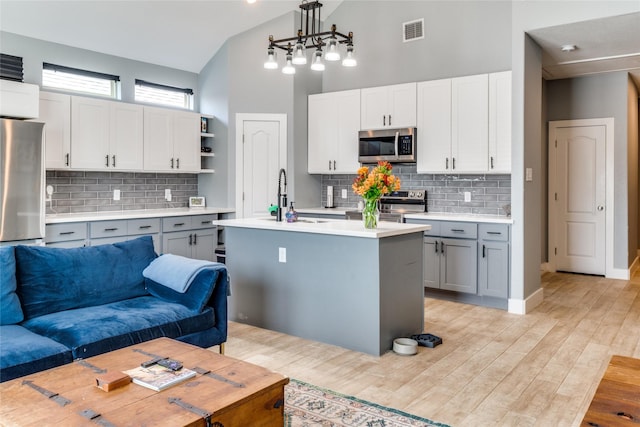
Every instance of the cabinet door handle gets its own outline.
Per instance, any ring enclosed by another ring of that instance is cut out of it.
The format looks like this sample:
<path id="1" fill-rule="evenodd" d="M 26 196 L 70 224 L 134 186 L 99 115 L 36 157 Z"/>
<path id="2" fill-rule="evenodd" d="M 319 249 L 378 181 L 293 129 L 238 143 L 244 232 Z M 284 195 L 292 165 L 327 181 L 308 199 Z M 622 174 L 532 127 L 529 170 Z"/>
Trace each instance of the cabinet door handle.
<path id="1" fill-rule="evenodd" d="M 68 231 L 64 232 L 60 232 L 59 235 L 68 235 L 75 234 L 75 231 Z"/>
<path id="2" fill-rule="evenodd" d="M 180 168 L 179 163 L 179 158 L 177 158 L 176 161 L 176 169 L 179 169 Z"/>
<path id="3" fill-rule="evenodd" d="M 493 169 L 494 169 L 494 158 L 492 155 L 490 158 L 490 168 Z"/>
<path id="4" fill-rule="evenodd" d="M 333 164 L 333 169 L 335 172 L 336 168 L 336 162 L 334 159 Z"/>
<path id="5" fill-rule="evenodd" d="M 446 158 L 445 169 L 447 169 L 448 171 L 449 165 L 449 159 L 448 157 Z"/>
<path id="6" fill-rule="evenodd" d="M 331 160 L 329 160 L 329 170 L 333 170 L 331 168 Z"/>
<path id="7" fill-rule="evenodd" d="M 70 157 L 69 153 L 66 153 L 65 158 L 65 166 L 69 166 Z"/>
<path id="8" fill-rule="evenodd" d="M 503 234 L 501 232 L 491 231 L 487 231 L 487 234 L 495 235 L 499 235 Z"/>
<path id="9" fill-rule="evenodd" d="M 171 168 L 172 169 L 174 169 L 174 158 L 171 158 L 170 162 Z"/>
<path id="10" fill-rule="evenodd" d="M 206 225 L 210 224 L 210 221 L 201 221 L 201 222 L 202 225 Z"/>
<path id="11" fill-rule="evenodd" d="M 114 155 L 112 155 L 112 166 L 115 167 L 116 167 L 116 156 Z"/>
<path id="12" fill-rule="evenodd" d="M 106 161 L 105 166 L 108 167 L 109 167 L 109 158 L 108 153 L 105 157 Z"/>
<path id="13" fill-rule="evenodd" d="M 383 115 L 383 126 L 386 126 L 386 115 Z"/>
<path id="14" fill-rule="evenodd" d="M 152 227 L 151 225 L 143 225 L 138 227 L 140 228 L 138 229 L 148 229 Z"/>
<path id="15" fill-rule="evenodd" d="M 196 245 L 197 243 L 197 234 L 194 233 L 193 236 L 193 245 Z"/>
<path id="16" fill-rule="evenodd" d="M 438 252 L 438 242 L 436 241 L 434 246 L 435 250 L 436 255 Z"/>
<path id="17" fill-rule="evenodd" d="M 189 236 L 189 245 L 191 246 L 193 243 L 192 244 L 193 240 L 192 235 L 191 233 Z"/>
<path id="18" fill-rule="evenodd" d="M 105 228 L 104 231 L 107 232 L 117 231 L 119 229 L 117 228 Z"/>
<path id="19" fill-rule="evenodd" d="M 390 115 L 388 116 L 389 118 L 388 122 L 389 120 L 389 126 L 393 125 L 392 124 L 392 118 L 391 118 L 392 116 Z"/>
<path id="20" fill-rule="evenodd" d="M 466 230 L 462 229 L 451 229 L 452 232 L 458 233 L 462 233 Z"/>
<path id="21" fill-rule="evenodd" d="M 441 243 L 441 253 L 444 254 L 445 252 L 445 246 L 443 241 L 439 242 Z"/>
<path id="22" fill-rule="evenodd" d="M 486 256 L 486 248 L 484 244 L 482 246 L 482 257 L 485 258 Z"/>
<path id="23" fill-rule="evenodd" d="M 186 224 L 182 223 L 176 223 L 172 226 L 177 227 L 183 226 Z"/>
<path id="24" fill-rule="evenodd" d="M 455 158 L 452 157 L 452 170 L 455 170 Z"/>

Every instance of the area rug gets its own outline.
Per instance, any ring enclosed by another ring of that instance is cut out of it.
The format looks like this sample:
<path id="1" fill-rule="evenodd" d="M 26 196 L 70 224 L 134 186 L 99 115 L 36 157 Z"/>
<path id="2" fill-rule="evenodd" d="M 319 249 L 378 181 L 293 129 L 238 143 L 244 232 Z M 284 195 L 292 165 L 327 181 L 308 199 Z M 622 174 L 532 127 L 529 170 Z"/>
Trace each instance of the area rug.
<path id="1" fill-rule="evenodd" d="M 386 407 L 350 396 L 344 395 L 299 381 L 291 378 L 289 383 L 285 388 L 284 427 L 309 427 L 313 426 L 332 427 L 351 427 L 355 426 L 376 427 L 403 427 L 407 426 L 416 427 L 450 427 L 445 424 L 439 423 L 394 409 Z"/>

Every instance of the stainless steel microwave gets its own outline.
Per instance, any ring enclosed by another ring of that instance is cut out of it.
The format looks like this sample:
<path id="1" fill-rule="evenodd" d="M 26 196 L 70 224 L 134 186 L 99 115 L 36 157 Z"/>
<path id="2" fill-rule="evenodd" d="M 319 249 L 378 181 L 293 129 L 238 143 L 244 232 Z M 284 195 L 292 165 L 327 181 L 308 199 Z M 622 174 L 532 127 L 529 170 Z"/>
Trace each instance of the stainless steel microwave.
<path id="1" fill-rule="evenodd" d="M 362 131 L 359 132 L 359 162 L 364 164 L 369 163 L 375 163 L 379 161 L 400 162 L 405 162 L 409 163 L 416 162 L 416 128 L 401 128 L 397 129 L 389 129 Z"/>

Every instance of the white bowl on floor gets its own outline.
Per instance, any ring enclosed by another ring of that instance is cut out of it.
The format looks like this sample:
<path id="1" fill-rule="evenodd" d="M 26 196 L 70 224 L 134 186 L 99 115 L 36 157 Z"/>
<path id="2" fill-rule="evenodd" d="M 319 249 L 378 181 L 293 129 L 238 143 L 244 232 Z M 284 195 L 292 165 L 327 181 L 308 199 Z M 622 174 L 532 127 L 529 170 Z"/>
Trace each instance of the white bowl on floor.
<path id="1" fill-rule="evenodd" d="M 398 354 L 403 355 L 415 355 L 417 352 L 418 343 L 414 340 L 409 338 L 396 338 L 393 343 L 393 351 Z"/>

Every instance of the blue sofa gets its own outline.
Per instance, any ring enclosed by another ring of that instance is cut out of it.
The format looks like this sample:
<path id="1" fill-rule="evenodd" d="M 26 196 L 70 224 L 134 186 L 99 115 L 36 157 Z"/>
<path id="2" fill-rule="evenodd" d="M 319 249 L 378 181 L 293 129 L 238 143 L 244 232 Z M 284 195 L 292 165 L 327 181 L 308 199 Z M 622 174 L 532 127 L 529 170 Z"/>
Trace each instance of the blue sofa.
<path id="1" fill-rule="evenodd" d="M 185 293 L 181 293 L 143 276 L 143 271 L 157 258 L 151 237 L 145 236 L 134 240 L 99 246 L 67 249 L 30 246 L 2 247 L 0 253 L 0 381 L 5 381 L 124 347 L 160 337 L 168 337 L 202 347 L 222 345 L 227 339 L 227 309 L 228 277 L 225 265 L 216 263 L 198 271 Z"/>

